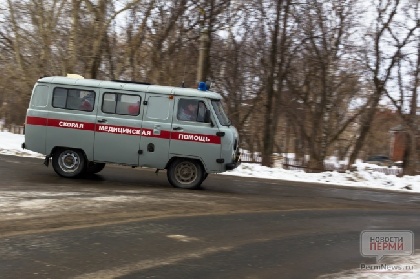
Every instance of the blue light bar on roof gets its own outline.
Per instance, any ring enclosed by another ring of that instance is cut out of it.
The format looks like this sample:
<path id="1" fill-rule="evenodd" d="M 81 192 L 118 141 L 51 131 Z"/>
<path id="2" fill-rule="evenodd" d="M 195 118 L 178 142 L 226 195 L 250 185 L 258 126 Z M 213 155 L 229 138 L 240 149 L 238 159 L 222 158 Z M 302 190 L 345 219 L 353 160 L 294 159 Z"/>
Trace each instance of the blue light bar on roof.
<path id="1" fill-rule="evenodd" d="M 198 89 L 198 90 L 202 91 L 206 91 L 207 89 L 206 83 L 204 82 L 199 82 Z"/>

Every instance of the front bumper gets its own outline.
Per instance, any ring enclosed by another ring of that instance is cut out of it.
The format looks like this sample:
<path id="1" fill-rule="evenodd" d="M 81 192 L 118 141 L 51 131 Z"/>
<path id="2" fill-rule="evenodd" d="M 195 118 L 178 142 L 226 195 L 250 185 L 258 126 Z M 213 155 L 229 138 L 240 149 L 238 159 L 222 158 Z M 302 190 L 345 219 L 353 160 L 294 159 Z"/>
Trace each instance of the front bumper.
<path id="1" fill-rule="evenodd" d="M 234 161 L 231 163 L 227 163 L 225 166 L 226 170 L 232 170 L 236 168 L 241 164 L 239 148 L 238 148 L 237 152 L 236 152 Z"/>
<path id="2" fill-rule="evenodd" d="M 240 159 L 238 162 L 233 163 L 229 163 L 225 165 L 227 171 L 228 170 L 232 170 L 238 167 L 241 163 Z"/>

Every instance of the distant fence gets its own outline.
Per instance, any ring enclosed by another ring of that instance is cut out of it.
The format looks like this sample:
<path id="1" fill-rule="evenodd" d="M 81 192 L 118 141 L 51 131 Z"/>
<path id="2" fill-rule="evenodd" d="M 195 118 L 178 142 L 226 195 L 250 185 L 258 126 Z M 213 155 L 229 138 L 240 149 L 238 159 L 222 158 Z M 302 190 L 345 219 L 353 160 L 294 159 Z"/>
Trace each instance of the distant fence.
<path id="1" fill-rule="evenodd" d="M 9 125 L 1 125 L 0 123 L 0 131 L 3 132 L 9 132 L 15 134 L 24 134 L 24 126 L 11 124 Z"/>
<path id="2" fill-rule="evenodd" d="M 280 166 L 284 169 L 291 170 L 307 170 L 308 168 L 306 163 L 299 160 L 292 159 L 279 156 L 274 156 L 275 166 Z M 373 167 L 367 170 L 383 173 L 387 175 L 401 175 L 403 171 L 403 168 L 390 167 L 392 168 L 387 167 L 383 167 L 377 166 L 379 167 Z M 259 154 L 255 154 L 245 153 L 246 154 L 241 154 L 240 158 L 243 163 L 261 163 L 261 157 Z M 333 171 L 344 172 L 347 170 L 347 166 L 343 164 L 325 163 L 324 165 L 326 171 Z"/>
<path id="3" fill-rule="evenodd" d="M 376 172 L 380 172 L 385 174 L 388 175 L 398 175 L 396 176 L 402 175 L 403 171 L 403 169 L 401 168 L 394 168 L 382 167 L 378 167 L 376 168 L 372 168 L 371 170 Z"/>
<path id="4" fill-rule="evenodd" d="M 242 162 L 249 163 L 261 163 L 262 158 L 261 157 L 259 154 L 245 153 L 241 153 L 240 157 Z"/>

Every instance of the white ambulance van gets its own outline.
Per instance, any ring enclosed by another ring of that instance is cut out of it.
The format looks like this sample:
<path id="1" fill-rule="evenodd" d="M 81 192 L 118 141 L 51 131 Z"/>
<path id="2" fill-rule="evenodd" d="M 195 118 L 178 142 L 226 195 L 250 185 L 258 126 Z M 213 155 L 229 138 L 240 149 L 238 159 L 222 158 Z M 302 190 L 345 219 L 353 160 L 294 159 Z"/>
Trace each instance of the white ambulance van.
<path id="1" fill-rule="evenodd" d="M 209 173 L 218 173 L 236 168 L 240 163 L 237 130 L 231 124 L 223 109 L 220 95 L 206 90 L 205 84 L 201 83 L 199 89 L 195 89 L 160 86 L 121 81 L 105 81 L 79 78 L 57 77 L 40 78 L 35 85 L 27 113 L 25 127 L 25 142 L 21 147 L 46 155 L 45 164 L 51 162 L 54 170 L 58 175 L 69 178 L 77 177 L 87 173 L 98 173 L 104 168 L 106 163 L 120 164 L 135 167 L 146 167 L 166 170 L 169 183 L 176 187 L 191 189 L 199 187 Z"/>

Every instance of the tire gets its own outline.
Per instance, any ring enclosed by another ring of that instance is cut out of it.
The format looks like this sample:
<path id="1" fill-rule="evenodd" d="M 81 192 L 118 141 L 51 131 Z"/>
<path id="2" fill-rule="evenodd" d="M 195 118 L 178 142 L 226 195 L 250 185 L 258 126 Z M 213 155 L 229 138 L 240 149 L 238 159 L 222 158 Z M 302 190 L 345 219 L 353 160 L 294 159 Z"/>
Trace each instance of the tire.
<path id="1" fill-rule="evenodd" d="M 178 188 L 189 189 L 198 189 L 202 183 L 205 173 L 201 164 L 201 163 L 195 160 L 181 158 L 177 159 L 171 163 L 167 171 L 167 175 L 169 183 L 173 186 Z"/>
<path id="2" fill-rule="evenodd" d="M 86 173 L 89 174 L 94 174 L 98 173 L 103 170 L 106 164 L 104 163 L 99 163 L 89 162 L 87 165 L 86 169 Z"/>
<path id="3" fill-rule="evenodd" d="M 204 182 L 208 176 L 208 174 L 206 171 L 204 174 L 201 182 Z"/>
<path id="4" fill-rule="evenodd" d="M 85 172 L 86 168 L 86 161 L 83 152 L 78 150 L 68 149 L 62 149 L 55 151 L 52 157 L 52 165 L 55 172 L 59 175 L 63 177 L 69 178 L 73 178 L 77 177 L 81 175 Z"/>

